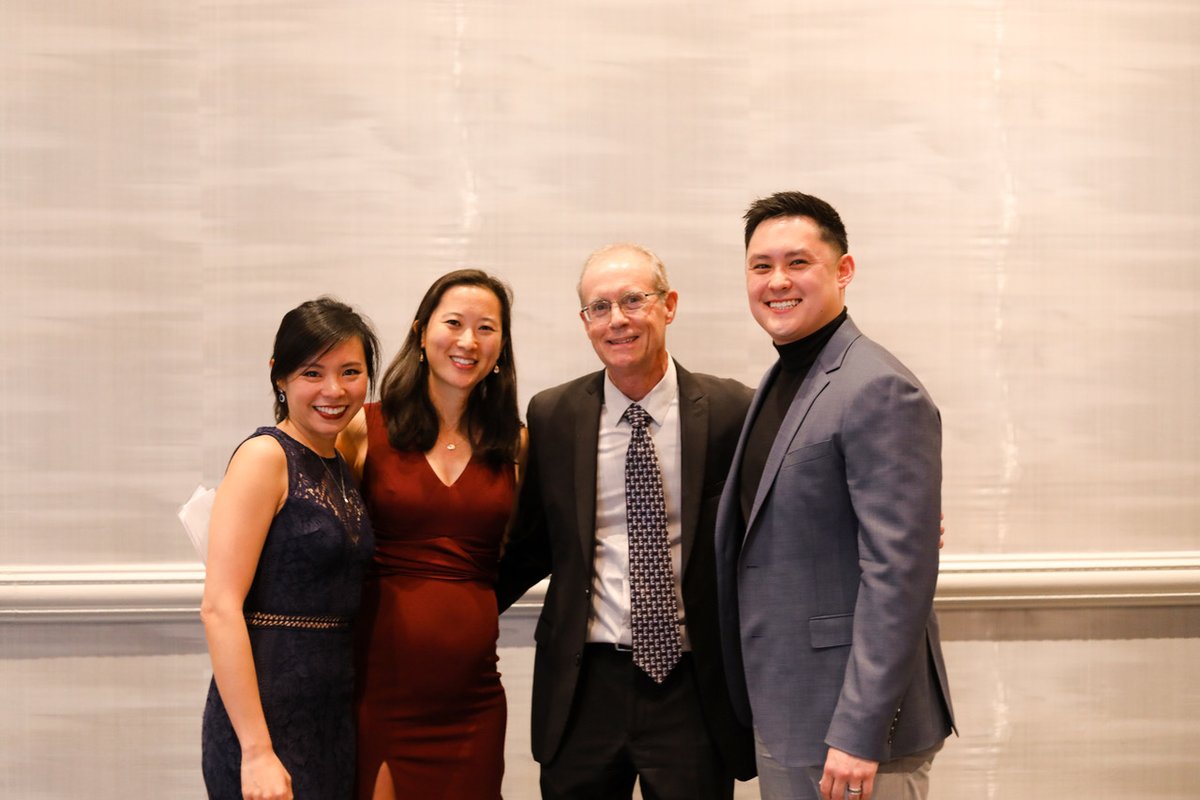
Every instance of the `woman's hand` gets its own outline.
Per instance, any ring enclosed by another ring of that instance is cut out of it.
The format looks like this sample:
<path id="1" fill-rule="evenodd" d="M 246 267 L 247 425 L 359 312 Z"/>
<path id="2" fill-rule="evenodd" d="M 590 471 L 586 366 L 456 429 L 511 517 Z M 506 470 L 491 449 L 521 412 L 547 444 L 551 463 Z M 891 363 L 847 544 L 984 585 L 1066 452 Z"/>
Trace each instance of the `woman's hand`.
<path id="1" fill-rule="evenodd" d="M 273 750 L 269 749 L 259 754 L 251 756 L 243 755 L 241 770 L 242 793 L 244 800 L 293 800 L 290 775 L 284 767 Z"/>

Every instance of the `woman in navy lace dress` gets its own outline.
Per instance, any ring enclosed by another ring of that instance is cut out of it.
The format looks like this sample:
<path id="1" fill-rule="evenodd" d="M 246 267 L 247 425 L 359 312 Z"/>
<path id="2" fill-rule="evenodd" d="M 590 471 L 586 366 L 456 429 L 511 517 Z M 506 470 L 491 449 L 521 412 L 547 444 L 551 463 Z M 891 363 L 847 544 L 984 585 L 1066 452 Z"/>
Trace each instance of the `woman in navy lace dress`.
<path id="1" fill-rule="evenodd" d="M 269 800 L 337 800 L 351 796 L 354 778 L 353 664 L 351 623 L 360 602 L 362 579 L 373 550 L 372 532 L 354 480 L 335 448 L 336 437 L 363 405 L 376 373 L 378 343 L 370 326 L 348 306 L 326 297 L 303 304 L 285 315 L 276 337 L 270 368 L 277 426 L 257 429 L 234 453 L 215 499 L 210 523 L 206 580 L 201 612 L 214 670 L 202 730 L 204 778 L 210 798 Z"/>

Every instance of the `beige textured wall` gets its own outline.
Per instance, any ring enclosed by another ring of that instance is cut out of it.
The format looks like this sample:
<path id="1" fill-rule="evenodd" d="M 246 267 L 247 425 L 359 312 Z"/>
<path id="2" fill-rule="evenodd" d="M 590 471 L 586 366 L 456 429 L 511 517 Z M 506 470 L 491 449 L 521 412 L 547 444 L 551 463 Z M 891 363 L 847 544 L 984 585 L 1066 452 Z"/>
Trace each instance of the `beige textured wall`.
<path id="1" fill-rule="evenodd" d="M 197 481 L 217 481 L 232 445 L 271 414 L 265 371 L 271 335 L 283 310 L 321 292 L 334 292 L 368 312 L 393 351 L 430 279 L 460 264 L 492 269 L 514 285 L 522 397 L 596 366 L 574 313 L 576 268 L 589 249 L 615 239 L 638 239 L 661 252 L 683 297 L 671 349 L 692 368 L 757 381 L 773 352 L 744 309 L 739 214 L 752 198 L 785 187 L 820 193 L 843 211 L 860 268 L 848 304 L 863 329 L 895 350 L 928 384 L 945 414 L 946 510 L 955 553 L 1200 549 L 1200 373 L 1197 369 L 1200 227 L 1200 7 L 1193 3 L 953 2 L 801 4 L 780 0 L 737 3 L 633 2 L 211 2 L 7 0 L 0 12 L 0 267 L 3 271 L 0 564 L 179 561 L 191 557 L 172 515 Z"/>
<path id="2" fill-rule="evenodd" d="M 216 482 L 236 441 L 271 417 L 265 362 L 279 315 L 301 300 L 332 291 L 366 310 L 394 351 L 428 282 L 453 266 L 476 265 L 503 275 L 517 290 L 515 331 L 523 396 L 597 366 L 574 314 L 576 269 L 589 249 L 616 239 L 638 239 L 661 252 L 683 297 L 671 348 L 689 367 L 756 382 L 773 353 L 744 308 L 739 214 L 754 197 L 788 187 L 822 194 L 844 212 L 859 268 L 848 302 L 860 326 L 908 361 L 933 391 L 945 418 L 947 544 L 942 601 L 979 601 L 942 615 L 961 738 L 950 740 L 935 769 L 934 798 L 1126 797 L 1139 790 L 1170 799 L 1196 796 L 1190 765 L 1200 725 L 1200 607 L 1194 603 L 1200 515 L 1200 5 L 1186 1 L 977 0 L 698 3 L 678 1 L 282 0 L 2 0 L 0 10 L 0 733 L 0 797 L 200 797 L 199 722 L 209 665 L 192 609 L 200 574 L 173 513 L 198 481 Z M 536 796 L 525 734 L 532 620 L 506 616 L 502 667 L 512 707 L 506 797 Z M 1019 553 L 1191 550 L 1178 559 L 1021 561 Z M 1157 591 L 1181 608 L 1127 608 Z"/>

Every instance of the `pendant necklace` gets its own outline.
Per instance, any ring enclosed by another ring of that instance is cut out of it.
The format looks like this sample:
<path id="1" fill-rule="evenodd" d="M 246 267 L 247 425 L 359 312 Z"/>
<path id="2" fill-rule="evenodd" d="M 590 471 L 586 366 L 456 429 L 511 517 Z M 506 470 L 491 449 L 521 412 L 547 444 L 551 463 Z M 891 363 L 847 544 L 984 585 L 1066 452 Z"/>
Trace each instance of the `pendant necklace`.
<path id="1" fill-rule="evenodd" d="M 343 505 L 349 502 L 346 492 L 344 477 L 344 473 L 341 467 L 341 462 L 338 458 L 335 449 L 335 456 L 333 457 L 338 466 L 339 480 L 335 480 L 333 474 L 328 465 L 324 457 L 313 448 L 296 436 L 283 429 L 283 425 L 287 424 L 291 427 L 291 421 L 285 418 L 277 427 L 294 440 L 298 442 L 317 456 L 330 479 L 330 482 L 339 488 L 343 501 Z"/>
<path id="2" fill-rule="evenodd" d="M 333 474 L 328 465 L 323 457 L 318 456 L 321 460 L 322 464 L 330 478 L 331 482 L 340 489 L 341 494 L 344 504 L 348 502 L 345 486 L 344 474 L 339 460 L 338 465 L 339 480 L 335 483 Z"/>

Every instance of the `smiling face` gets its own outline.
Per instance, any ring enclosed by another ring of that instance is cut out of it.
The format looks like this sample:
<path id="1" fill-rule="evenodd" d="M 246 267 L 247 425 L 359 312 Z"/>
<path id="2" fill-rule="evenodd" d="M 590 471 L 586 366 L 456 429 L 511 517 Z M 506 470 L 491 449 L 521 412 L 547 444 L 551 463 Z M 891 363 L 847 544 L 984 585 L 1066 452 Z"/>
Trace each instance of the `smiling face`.
<path id="1" fill-rule="evenodd" d="M 787 216 L 765 219 L 754 231 L 747 246 L 746 261 L 747 294 L 752 315 L 777 345 L 787 344 L 811 335 L 836 317 L 844 307 L 844 290 L 853 278 L 855 268 L 853 258 L 822 238 L 820 228 L 808 217 Z"/>
<path id="2" fill-rule="evenodd" d="M 669 290 L 665 295 L 651 295 L 638 311 L 625 314 L 617 301 L 629 292 L 653 293 L 659 290 L 654 281 L 654 268 L 648 256 L 634 249 L 617 248 L 603 251 L 586 266 L 579 285 L 580 300 L 585 305 L 601 299 L 612 301 L 611 311 L 606 318 L 590 321 L 584 320 L 585 329 L 594 349 L 616 385 L 631 399 L 638 400 L 661 380 L 667 369 L 668 359 L 665 338 L 666 328 L 674 318 L 678 293 Z"/>
<path id="3" fill-rule="evenodd" d="M 338 343 L 279 382 L 278 387 L 286 396 L 287 417 L 280 425 L 288 429 L 288 433 L 322 455 L 332 455 L 335 439 L 363 405 L 369 386 L 367 363 L 362 340 L 356 336 Z"/>
<path id="4" fill-rule="evenodd" d="M 430 391 L 436 394 L 449 393 L 465 395 L 489 375 L 495 366 L 503 348 L 502 314 L 500 301 L 494 293 L 486 287 L 463 283 L 447 289 L 434 309 L 426 327 L 421 333 L 421 344 L 428 366 Z"/>

